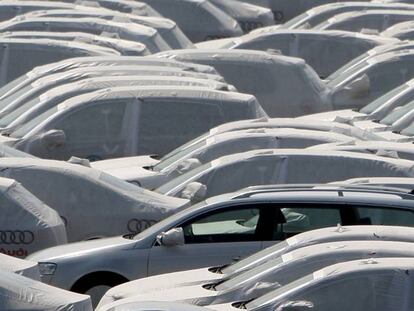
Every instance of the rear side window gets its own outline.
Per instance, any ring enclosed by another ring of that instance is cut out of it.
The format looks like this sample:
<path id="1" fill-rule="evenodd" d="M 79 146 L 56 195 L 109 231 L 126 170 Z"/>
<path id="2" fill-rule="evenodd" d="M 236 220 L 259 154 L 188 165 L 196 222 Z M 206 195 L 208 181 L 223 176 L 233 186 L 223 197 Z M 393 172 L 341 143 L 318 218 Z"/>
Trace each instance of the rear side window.
<path id="1" fill-rule="evenodd" d="M 410 210 L 407 210 L 395 208 L 378 207 L 362 206 L 355 207 L 358 223 L 368 224 L 375 225 L 385 225 L 408 226 L 414 226 L 414 212 Z"/>

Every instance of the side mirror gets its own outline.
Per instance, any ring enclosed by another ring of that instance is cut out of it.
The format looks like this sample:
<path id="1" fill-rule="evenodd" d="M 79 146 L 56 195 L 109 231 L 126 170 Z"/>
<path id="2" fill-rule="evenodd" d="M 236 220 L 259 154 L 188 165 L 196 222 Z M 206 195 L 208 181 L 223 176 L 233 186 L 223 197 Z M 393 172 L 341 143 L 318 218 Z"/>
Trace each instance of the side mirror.
<path id="1" fill-rule="evenodd" d="M 194 203 L 202 201 L 206 196 L 207 192 L 207 186 L 201 183 L 197 182 L 190 182 L 182 191 L 180 197 L 184 199 L 187 199 L 191 201 L 191 203 Z"/>
<path id="2" fill-rule="evenodd" d="M 202 165 L 202 164 L 198 159 L 194 158 L 189 158 L 179 163 L 174 171 L 178 172 L 181 175 L 185 173 Z"/>
<path id="3" fill-rule="evenodd" d="M 168 246 L 175 246 L 184 245 L 184 236 L 183 229 L 181 227 L 177 228 L 171 229 L 166 232 L 161 232 L 156 238 L 157 241 L 159 245 Z"/>
<path id="4" fill-rule="evenodd" d="M 370 81 L 369 77 L 365 74 L 360 77 L 354 80 L 345 86 L 342 90 L 343 94 L 347 96 L 349 98 L 356 99 L 363 98 L 368 96 L 370 92 Z"/>
<path id="5" fill-rule="evenodd" d="M 64 145 L 66 138 L 64 131 L 60 130 L 49 130 L 41 135 L 40 139 L 43 145 L 49 148 L 59 147 L 60 146 Z"/>

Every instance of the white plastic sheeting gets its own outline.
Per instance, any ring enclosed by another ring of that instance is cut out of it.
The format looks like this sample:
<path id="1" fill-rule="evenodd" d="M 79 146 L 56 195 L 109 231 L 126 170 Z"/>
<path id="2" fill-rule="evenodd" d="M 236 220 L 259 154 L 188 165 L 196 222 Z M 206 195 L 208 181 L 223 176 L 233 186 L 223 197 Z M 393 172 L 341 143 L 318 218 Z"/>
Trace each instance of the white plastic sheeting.
<path id="1" fill-rule="evenodd" d="M 319 76 L 325 78 L 345 64 L 369 50 L 379 45 L 390 44 L 400 42 L 398 41 L 378 36 L 359 34 L 351 32 L 339 31 L 299 30 L 277 30 L 268 31 L 266 28 L 262 30 L 260 29 L 253 33 L 243 36 L 223 45 L 223 48 L 260 50 L 264 51 L 271 50 L 279 50 L 283 55 L 301 58 L 317 72 Z M 214 48 L 213 41 L 210 47 Z"/>
<path id="2" fill-rule="evenodd" d="M 165 311 L 209 311 L 209 308 L 201 307 L 183 303 L 167 302 L 168 303 L 162 302 L 152 302 L 138 302 L 128 303 L 117 306 L 113 306 L 109 311 L 146 311 L 150 310 Z"/>
<path id="3" fill-rule="evenodd" d="M 104 89 L 94 92 L 77 96 L 67 100 L 58 106 L 47 111 L 12 133 L 10 138 L 21 137 L 13 143 L 16 148 L 38 156 L 59 159 L 68 159 L 71 155 L 95 160 L 113 157 L 146 154 L 156 154 L 163 155 L 180 145 L 218 124 L 235 120 L 257 118 L 265 115 L 254 96 L 240 93 L 217 91 L 205 88 L 157 86 L 159 87 L 119 87 Z"/>
<path id="4" fill-rule="evenodd" d="M 0 254 L 0 271 L 6 271 L 18 274 L 31 279 L 40 281 L 40 275 L 39 268 L 37 262 L 30 261 L 17 258 L 2 254 Z"/>
<path id="5" fill-rule="evenodd" d="M 250 302 L 245 305 L 248 310 L 291 310 L 285 306 L 297 301 L 306 302 L 314 307 L 310 309 L 323 311 L 332 310 L 343 311 L 348 310 L 363 311 L 387 311 L 391 310 L 406 311 L 412 310 L 414 304 L 411 285 L 413 281 L 414 264 L 412 258 L 378 258 L 372 259 L 349 261 L 326 267 Z M 230 304 L 226 309 L 231 309 Z"/>
<path id="6" fill-rule="evenodd" d="M 414 12 L 406 10 L 393 10 L 386 9 L 382 10 L 372 10 L 357 12 L 349 12 L 340 14 L 335 16 L 320 24 L 315 26 L 314 29 L 325 30 L 331 29 L 353 31 L 358 32 L 365 29 L 381 32 L 395 24 L 407 21 L 412 20 L 414 16 Z"/>
<path id="7" fill-rule="evenodd" d="M 147 17 L 107 10 L 106 9 L 102 10 L 97 9 L 93 10 L 58 10 L 36 11 L 25 15 L 26 18 L 47 17 L 57 17 L 80 18 L 93 17 L 123 23 L 130 23 L 150 27 L 156 29 L 160 35 L 172 49 L 188 48 L 192 48 L 194 47 L 192 43 L 181 31 L 174 21 L 165 18 L 155 17 Z"/>
<path id="8" fill-rule="evenodd" d="M 173 196 L 180 197 L 183 191 L 191 182 L 197 182 L 207 186 L 206 197 L 234 191 L 248 186 L 257 185 L 292 183 L 323 183 L 357 177 L 367 176 L 412 177 L 414 173 L 412 162 L 406 160 L 387 158 L 371 155 L 348 152 L 321 150 L 309 150 L 287 149 L 283 150 L 263 149 L 223 157 L 201 166 L 176 178 L 156 190 L 161 193 Z"/>
<path id="9" fill-rule="evenodd" d="M 136 66 L 140 65 L 145 66 L 158 66 L 179 68 L 184 71 L 190 71 L 211 74 L 215 74 L 217 73 L 214 68 L 207 66 L 180 62 L 172 60 L 146 57 L 123 56 L 111 57 L 108 56 L 104 57 L 81 57 L 73 58 L 59 62 L 37 67 L 9 83 L 0 89 L 0 99 L 7 97 L 40 78 L 56 73 L 63 72 L 68 70 L 86 67 L 113 66 L 123 66 L 121 65 Z"/>
<path id="10" fill-rule="evenodd" d="M 0 22 L 13 18 L 18 15 L 37 10 L 54 9 L 70 9 L 75 8 L 75 5 L 67 3 L 52 1 L 48 2 L 44 1 L 15 1 L 3 0 L 0 4 Z"/>
<path id="11" fill-rule="evenodd" d="M 81 32 L 58 32 L 60 33 L 43 31 L 19 31 L 15 32 L 10 32 L 0 33 L 0 36 L 8 38 L 51 39 L 53 40 L 70 41 L 93 44 L 118 51 L 121 55 L 136 56 L 144 56 L 150 54 L 145 45 L 138 42 L 100 36 L 90 34 Z"/>
<path id="12" fill-rule="evenodd" d="M 0 236 L 0 252 L 12 256 L 23 258 L 36 251 L 46 248 L 66 243 L 67 239 L 64 225 L 57 212 L 45 204 L 27 190 L 19 183 L 13 180 L 5 178 L 0 178 L 1 201 Z"/>
<path id="13" fill-rule="evenodd" d="M 121 86 L 134 86 L 138 88 L 142 86 L 153 86 L 157 85 L 166 86 L 189 86 L 202 87 L 220 90 L 226 90 L 233 87 L 226 84 L 214 80 L 175 76 L 137 76 L 133 74 L 128 76 L 107 76 L 92 78 L 87 78 L 74 82 L 68 83 L 46 90 L 43 86 L 34 93 L 42 94 L 38 97 L 30 96 L 27 98 L 23 97 L 22 100 L 14 100 L 0 111 L 0 128 L 8 128 L 7 131 L 29 121 L 44 112 L 52 108 L 57 106 L 65 100 L 75 96 L 94 91 L 107 88 Z M 50 75 L 54 83 L 56 82 L 56 75 Z M 0 104 L 0 107 L 4 106 Z"/>
<path id="14" fill-rule="evenodd" d="M 413 10 L 414 6 L 409 4 L 397 3 L 389 3 L 361 2 L 357 1 L 355 2 L 346 2 L 330 3 L 323 5 L 314 7 L 307 11 L 293 18 L 282 25 L 278 25 L 279 29 L 295 29 L 302 28 L 309 29 L 319 24 L 336 15 L 347 12 L 354 11 L 352 12 L 363 10 L 372 10 L 385 9 L 394 10 L 396 9 Z"/>
<path id="15" fill-rule="evenodd" d="M 211 65 L 224 77 L 227 82 L 235 86 L 239 91 L 255 95 L 269 116 L 287 117 L 332 110 L 331 103 L 327 97 L 328 89 L 312 68 L 311 68 L 301 59 L 269 54 L 262 51 L 240 50 L 224 50 L 220 49 L 202 50 L 183 50 L 169 51 L 157 54 L 157 56 L 165 58 Z"/>
<path id="16" fill-rule="evenodd" d="M 4 85 L 10 81 L 38 66 L 68 58 L 84 56 L 99 56 L 120 54 L 114 50 L 78 42 L 69 42 L 54 40 L 30 39 L 15 39 L 1 38 L 0 63 L 0 86 Z"/>
<path id="17" fill-rule="evenodd" d="M 88 6 L 96 8 L 98 6 L 109 9 L 125 13 L 129 13 L 140 16 L 148 16 L 161 17 L 161 15 L 149 5 L 141 2 L 136 1 L 124 0 L 95 0 L 91 1 L 89 0 L 75 0 L 75 3 L 84 6 Z M 68 2 L 72 3 L 74 0 L 61 0 L 64 2 Z"/>
<path id="18" fill-rule="evenodd" d="M 159 290 L 163 290 L 175 288 L 179 286 L 193 286 L 197 284 L 207 284 L 214 283 L 226 278 L 232 277 L 246 271 L 259 266 L 270 260 L 281 258 L 282 255 L 289 252 L 306 246 L 338 241 L 391 241 L 414 242 L 414 228 L 406 227 L 384 226 L 355 226 L 343 227 L 342 226 L 335 228 L 329 227 L 305 232 L 297 235 L 275 245 L 267 248 L 241 260 L 222 267 L 213 267 L 190 270 L 153 276 L 136 280 L 119 285 L 107 291 L 100 301 L 98 307 L 103 306 L 115 301 L 133 296 L 137 294 L 155 292 Z"/>
<path id="19" fill-rule="evenodd" d="M 143 43 L 151 53 L 172 49 L 170 47 L 154 28 L 136 24 L 117 22 L 95 18 L 79 18 L 81 19 L 58 17 L 47 17 L 29 18 L 25 16 L 19 16 L 15 18 L 0 24 L 0 31 L 4 32 L 9 31 L 42 31 L 65 32 L 74 32 L 79 31 L 97 35 L 113 37 L 114 36 L 119 38 L 136 42 Z"/>
<path id="20" fill-rule="evenodd" d="M 134 231 L 129 225 L 131 220 L 138 219 L 142 225 L 141 230 L 164 218 L 178 208 L 186 204 L 184 200 L 175 200 L 144 190 L 88 167 L 64 162 L 25 158 L 1 158 L 0 163 L 2 177 L 14 178 L 35 195 L 57 211 L 65 222 L 69 242 L 106 236 L 112 236 Z"/>
<path id="21" fill-rule="evenodd" d="M 280 149 L 285 148 L 303 148 L 329 141 L 344 142 L 351 140 L 353 138 L 341 134 L 318 131 L 303 130 L 288 128 L 282 128 L 278 129 L 258 129 L 235 131 L 219 134 L 198 143 L 189 148 L 170 156 L 163 157 L 160 162 L 150 168 L 140 167 L 132 160 L 129 166 L 126 164 L 121 167 L 109 167 L 103 170 L 108 173 L 124 180 L 131 182 L 135 182 L 145 188 L 152 189 L 159 187 L 164 183 L 197 167 L 204 163 L 209 162 L 222 156 L 257 149 L 276 148 Z"/>
<path id="22" fill-rule="evenodd" d="M 243 34 L 243 32 L 235 19 L 208 1 L 204 0 L 143 0 L 142 2 L 149 4 L 163 16 L 170 19 L 174 20 L 181 29 L 192 42 L 196 42 L 223 37 L 235 37 Z"/>
<path id="23" fill-rule="evenodd" d="M 74 293 L 51 286 L 45 284 L 10 272 L 0 271 L 0 310 L 14 310 L 18 311 L 22 310 L 39 311 L 93 311 L 89 296 Z"/>
<path id="24" fill-rule="evenodd" d="M 405 21 L 407 22 L 403 22 L 393 25 L 395 26 L 390 27 L 380 34 L 386 37 L 390 37 L 397 38 L 401 40 L 412 40 L 414 36 L 413 29 L 413 22 L 411 21 Z"/>

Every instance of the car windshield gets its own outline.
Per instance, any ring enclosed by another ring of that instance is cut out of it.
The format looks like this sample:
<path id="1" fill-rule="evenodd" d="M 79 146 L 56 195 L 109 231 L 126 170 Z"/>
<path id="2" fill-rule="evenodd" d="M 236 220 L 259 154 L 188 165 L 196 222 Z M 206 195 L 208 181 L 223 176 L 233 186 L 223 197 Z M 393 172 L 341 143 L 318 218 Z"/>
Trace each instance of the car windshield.
<path id="1" fill-rule="evenodd" d="M 289 29 L 293 27 L 296 28 L 299 26 L 300 26 L 306 22 L 309 16 L 312 16 L 307 12 L 305 12 L 293 18 L 281 25 L 280 29 Z M 296 25 L 297 24 L 299 25 Z"/>
<path id="2" fill-rule="evenodd" d="M 207 132 L 199 136 L 194 139 L 175 149 L 164 156 L 159 160 L 161 161 L 165 160 L 179 152 L 200 141 L 210 136 L 210 132 Z"/>
<path id="3" fill-rule="evenodd" d="M 2 87 L 0 89 L 0 94 L 5 94 L 22 83 L 28 79 L 28 77 L 27 75 L 23 75 L 18 78 L 8 83 Z"/>
<path id="4" fill-rule="evenodd" d="M 258 298 L 251 301 L 246 304 L 246 309 L 251 310 L 267 305 L 271 304 L 276 301 L 283 296 L 287 294 L 293 290 L 296 290 L 303 287 L 307 285 L 314 279 L 313 274 L 308 275 L 288 284 L 266 294 Z"/>
<path id="5" fill-rule="evenodd" d="M 4 128 L 8 126 L 8 125 L 19 117 L 25 112 L 40 102 L 40 98 L 35 98 L 33 99 L 28 101 L 19 107 L 11 111 L 7 114 L 0 118 L 0 127 Z"/>
<path id="6" fill-rule="evenodd" d="M 163 157 L 160 162 L 153 167 L 154 172 L 155 171 L 162 171 L 167 168 L 173 164 L 174 164 L 195 151 L 202 148 L 202 147 L 206 146 L 207 142 L 206 140 L 203 140 L 199 142 L 192 145 L 185 149 L 183 149 L 179 151 L 171 156 L 167 158 Z"/>
<path id="7" fill-rule="evenodd" d="M 365 53 L 358 57 L 347 63 L 343 66 L 334 72 L 329 76 L 325 79 L 328 81 L 334 80 L 338 78 L 339 76 L 343 75 L 343 73 L 348 71 L 351 67 L 352 68 L 366 59 L 370 57 L 371 56 L 367 53 Z"/>
<path id="8" fill-rule="evenodd" d="M 10 132 L 10 137 L 17 138 L 21 138 L 31 131 L 33 129 L 42 122 L 51 116 L 58 111 L 58 107 L 53 107 L 24 124 L 11 133 Z"/>
<path id="9" fill-rule="evenodd" d="M 398 107 L 384 118 L 380 121 L 380 123 L 390 125 L 392 124 L 412 111 L 414 107 L 414 101 L 411 102 L 402 107 Z"/>
<path id="10" fill-rule="evenodd" d="M 249 267 L 253 267 L 260 263 L 264 262 L 267 258 L 271 258 L 277 254 L 281 254 L 285 252 L 282 252 L 290 246 L 286 241 L 282 241 L 273 246 L 267 248 L 248 257 L 240 261 L 234 263 L 222 269 L 221 272 L 224 274 L 231 274 L 240 271 L 242 271 Z"/>
<path id="11" fill-rule="evenodd" d="M 195 176 L 205 171 L 206 171 L 212 166 L 211 162 L 200 166 L 182 175 L 175 178 L 169 182 L 166 183 L 160 187 L 155 190 L 156 192 L 164 194 L 181 185 L 185 183 L 194 176 Z"/>
<path id="12" fill-rule="evenodd" d="M 226 291 L 231 290 L 240 286 L 240 284 L 245 284 L 255 279 L 258 281 L 258 276 L 266 274 L 266 271 L 273 270 L 283 264 L 283 259 L 280 257 L 275 259 L 270 260 L 260 265 L 241 274 L 238 274 L 217 285 L 215 288 L 218 291 Z"/>
<path id="13" fill-rule="evenodd" d="M 327 84 L 330 88 L 334 89 L 338 87 L 342 86 L 349 81 L 350 81 L 357 76 L 357 75 L 367 71 L 368 68 L 372 66 L 368 61 L 363 61 L 354 67 L 350 69 L 346 72 L 337 76 L 335 79 L 331 79 L 329 76 L 328 79 L 329 80 Z"/>
<path id="14" fill-rule="evenodd" d="M 384 104 L 393 99 L 395 99 L 399 98 L 399 95 L 403 95 L 405 93 L 402 93 L 410 87 L 406 84 L 404 84 L 394 89 L 373 101 L 372 102 L 361 109 L 360 112 L 367 114 L 371 114 L 372 113 Z"/>

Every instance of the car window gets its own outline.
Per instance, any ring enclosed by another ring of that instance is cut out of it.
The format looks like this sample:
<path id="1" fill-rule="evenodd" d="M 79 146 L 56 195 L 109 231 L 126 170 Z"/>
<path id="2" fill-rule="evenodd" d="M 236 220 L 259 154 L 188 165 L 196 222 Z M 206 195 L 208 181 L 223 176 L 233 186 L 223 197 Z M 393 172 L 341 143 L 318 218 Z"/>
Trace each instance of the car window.
<path id="1" fill-rule="evenodd" d="M 366 206 L 357 206 L 355 207 L 357 214 L 359 224 L 360 223 L 375 225 L 384 225 L 407 226 L 414 226 L 414 212 L 407 209 L 407 210 L 395 208 L 376 207 Z"/>
<path id="2" fill-rule="evenodd" d="M 274 232 L 274 236 L 282 239 L 302 232 L 325 227 L 335 226 L 342 223 L 340 207 L 322 206 L 308 205 L 310 206 L 302 205 L 295 206 L 291 205 L 284 207 L 281 210 L 287 222 L 279 225 Z"/>
<path id="3" fill-rule="evenodd" d="M 184 235 L 186 244 L 193 243 L 205 243 L 241 241 L 252 241 L 257 240 L 256 233 L 260 216 L 260 209 L 256 207 L 247 208 L 243 208 L 228 210 L 221 210 L 203 217 L 199 217 L 196 219 L 183 226 Z"/>

